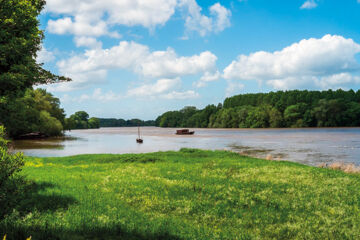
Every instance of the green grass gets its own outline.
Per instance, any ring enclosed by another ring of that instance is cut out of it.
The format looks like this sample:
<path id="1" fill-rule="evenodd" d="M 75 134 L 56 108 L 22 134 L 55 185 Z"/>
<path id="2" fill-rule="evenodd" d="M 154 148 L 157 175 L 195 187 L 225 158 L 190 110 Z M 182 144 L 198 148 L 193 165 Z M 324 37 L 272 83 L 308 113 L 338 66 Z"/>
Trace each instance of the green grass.
<path id="1" fill-rule="evenodd" d="M 21 174 L 33 182 L 26 193 L 18 200 L 16 209 L 12 210 L 0 223 L 0 238 L 6 233 L 9 239 L 24 239 L 31 235 L 33 239 L 360 239 L 360 175 L 302 165 L 298 163 L 270 161 L 241 156 L 235 153 L 223 151 L 207 151 L 184 149 L 179 152 L 164 152 L 145 154 L 107 155 L 83 155 L 59 158 L 27 158 L 25 167 Z"/>

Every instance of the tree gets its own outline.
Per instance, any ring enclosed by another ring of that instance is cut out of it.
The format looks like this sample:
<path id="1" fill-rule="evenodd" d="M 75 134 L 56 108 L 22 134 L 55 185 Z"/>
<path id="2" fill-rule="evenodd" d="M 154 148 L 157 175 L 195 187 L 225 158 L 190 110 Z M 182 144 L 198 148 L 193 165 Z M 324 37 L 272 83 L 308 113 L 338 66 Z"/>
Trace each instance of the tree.
<path id="1" fill-rule="evenodd" d="M 329 100 L 325 99 L 321 99 L 318 104 L 313 110 L 312 113 L 315 118 L 317 121 L 317 126 L 320 127 L 330 127 L 341 126 L 341 122 L 344 116 L 345 111 L 344 113 L 345 107 L 343 103 L 343 102 L 337 99 L 333 99 Z"/>
<path id="2" fill-rule="evenodd" d="M 281 113 L 275 108 L 271 108 L 271 110 L 269 112 L 269 123 L 271 128 L 278 128 L 283 126 L 283 118 Z"/>
<path id="3" fill-rule="evenodd" d="M 360 122 L 360 89 L 356 92 L 352 90 L 346 91 L 340 89 L 335 91 L 330 90 L 326 91 L 302 91 L 298 90 L 251 94 L 243 94 L 231 97 L 225 99 L 223 107 L 220 103 L 217 107 L 210 105 L 200 111 L 193 107 L 186 107 L 179 111 L 174 111 L 165 113 L 157 118 L 155 122 L 157 126 L 166 127 L 212 127 L 216 128 L 255 127 L 259 128 L 268 127 L 289 127 L 344 126 L 359 126 Z"/>
<path id="4" fill-rule="evenodd" d="M 89 119 L 89 115 L 87 112 L 83 111 L 78 111 L 70 116 L 70 117 L 65 119 L 65 129 L 71 130 L 72 129 L 82 129 L 95 128 L 99 128 L 100 126 L 100 120 L 97 118 L 93 117 Z"/>
<path id="5" fill-rule="evenodd" d="M 37 132 L 41 132 L 49 136 L 57 136 L 62 134 L 63 126 L 65 123 L 65 117 L 64 110 L 60 106 L 59 99 L 54 97 L 52 94 L 46 92 L 46 90 L 40 89 L 33 90 L 28 88 L 25 92 L 23 97 L 15 98 L 7 98 L 2 102 L 6 103 L 0 105 L 0 120 L 7 128 L 8 135 L 15 138 L 26 133 Z"/>
<path id="6" fill-rule="evenodd" d="M 70 79 L 63 77 L 57 76 L 42 68 L 42 65 L 36 62 L 37 53 L 40 49 L 41 42 L 43 38 L 43 33 L 39 28 L 39 21 L 37 17 L 45 5 L 45 0 L 2 0 L 0 10 L 0 96 L 16 95 L 17 92 L 30 88 L 35 84 L 42 84 L 60 81 L 69 81 Z"/>
<path id="7" fill-rule="evenodd" d="M 269 127 L 269 121 L 268 106 L 264 105 L 251 109 L 253 110 L 249 111 L 248 116 L 246 120 L 246 124 L 252 128 L 265 128 Z"/>
<path id="8" fill-rule="evenodd" d="M 63 127 L 60 121 L 50 115 L 50 113 L 46 111 L 42 111 L 40 112 L 39 123 L 40 121 L 39 127 L 39 131 L 44 134 L 48 136 L 58 136 L 62 134 L 63 128 Z"/>
<path id="9" fill-rule="evenodd" d="M 88 123 L 88 127 L 91 128 L 99 128 L 100 126 L 100 122 L 98 118 L 93 117 L 89 119 Z"/>
<path id="10" fill-rule="evenodd" d="M 87 123 L 89 116 L 89 114 L 87 112 L 83 111 L 79 111 L 75 113 L 74 116 L 76 120 L 81 121 L 86 121 Z"/>
<path id="11" fill-rule="evenodd" d="M 304 126 L 304 122 L 303 121 L 304 115 L 308 107 L 307 104 L 303 103 L 296 103 L 298 104 L 288 106 L 285 110 L 284 113 L 284 118 L 287 124 L 287 126 L 292 127 L 302 127 Z"/>

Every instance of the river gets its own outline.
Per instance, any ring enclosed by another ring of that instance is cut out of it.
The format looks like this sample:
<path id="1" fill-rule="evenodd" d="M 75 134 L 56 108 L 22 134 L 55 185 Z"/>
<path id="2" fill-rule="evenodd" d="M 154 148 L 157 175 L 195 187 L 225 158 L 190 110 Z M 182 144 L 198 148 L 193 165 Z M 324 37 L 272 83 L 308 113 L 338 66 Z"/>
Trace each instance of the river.
<path id="1" fill-rule="evenodd" d="M 42 157 L 57 156 L 67 156 L 81 154 L 110 153 L 140 153 L 160 151 L 177 150 L 181 148 L 195 148 L 216 150 L 232 150 L 244 154 L 263 158 L 267 156 L 277 159 L 293 161 L 311 165 L 316 165 L 323 163 L 339 162 L 360 164 L 360 128 L 312 128 L 288 129 L 190 129 L 195 131 L 195 135 L 175 135 L 176 128 L 141 127 L 141 133 L 145 142 L 141 144 L 136 143 L 137 133 L 137 128 L 126 127 L 122 128 L 107 128 L 67 131 L 65 137 L 41 140 L 22 140 L 14 141 L 14 151 L 23 151 L 25 155 Z"/>

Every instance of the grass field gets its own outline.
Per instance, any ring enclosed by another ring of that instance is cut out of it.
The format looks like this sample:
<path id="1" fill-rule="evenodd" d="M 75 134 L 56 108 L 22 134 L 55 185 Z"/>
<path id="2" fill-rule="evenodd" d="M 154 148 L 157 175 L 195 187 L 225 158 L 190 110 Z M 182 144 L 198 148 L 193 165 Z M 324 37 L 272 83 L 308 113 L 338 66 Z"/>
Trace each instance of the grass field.
<path id="1" fill-rule="evenodd" d="M 5 218 L 0 221 L 0 238 L 7 233 L 7 239 L 24 239 L 30 236 L 34 239 L 360 239 L 360 175 L 343 173 L 339 171 L 317 168 L 289 162 L 269 161 L 241 156 L 235 153 L 223 151 L 207 151 L 184 149 L 178 152 L 164 152 L 145 154 L 111 155 L 83 155 L 59 158 L 28 158 L 22 174 L 31 182 L 24 193 L 16 201 L 16 209 L 8 212 Z"/>

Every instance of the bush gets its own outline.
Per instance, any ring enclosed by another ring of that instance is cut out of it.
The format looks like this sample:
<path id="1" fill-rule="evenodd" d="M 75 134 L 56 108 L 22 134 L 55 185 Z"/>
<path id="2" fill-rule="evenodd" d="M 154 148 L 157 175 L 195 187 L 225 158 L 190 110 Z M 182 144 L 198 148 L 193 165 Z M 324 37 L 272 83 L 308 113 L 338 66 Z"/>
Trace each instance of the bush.
<path id="1" fill-rule="evenodd" d="M 16 191 L 17 185 L 13 184 L 17 179 L 17 174 L 21 169 L 24 164 L 24 159 L 22 153 L 10 154 L 8 150 L 8 145 L 7 147 L 8 142 L 5 138 L 5 130 L 3 126 L 0 126 L 0 206 L 4 207 L 9 205 L 5 203 L 10 199 L 6 199 L 10 196 Z M 5 209 L 0 209 L 3 210 Z"/>
<path id="2" fill-rule="evenodd" d="M 62 135 L 63 127 L 60 121 L 50 115 L 51 114 L 45 111 L 41 111 L 40 114 L 40 126 L 39 128 L 40 132 L 45 134 L 48 136 L 58 136 Z"/>

